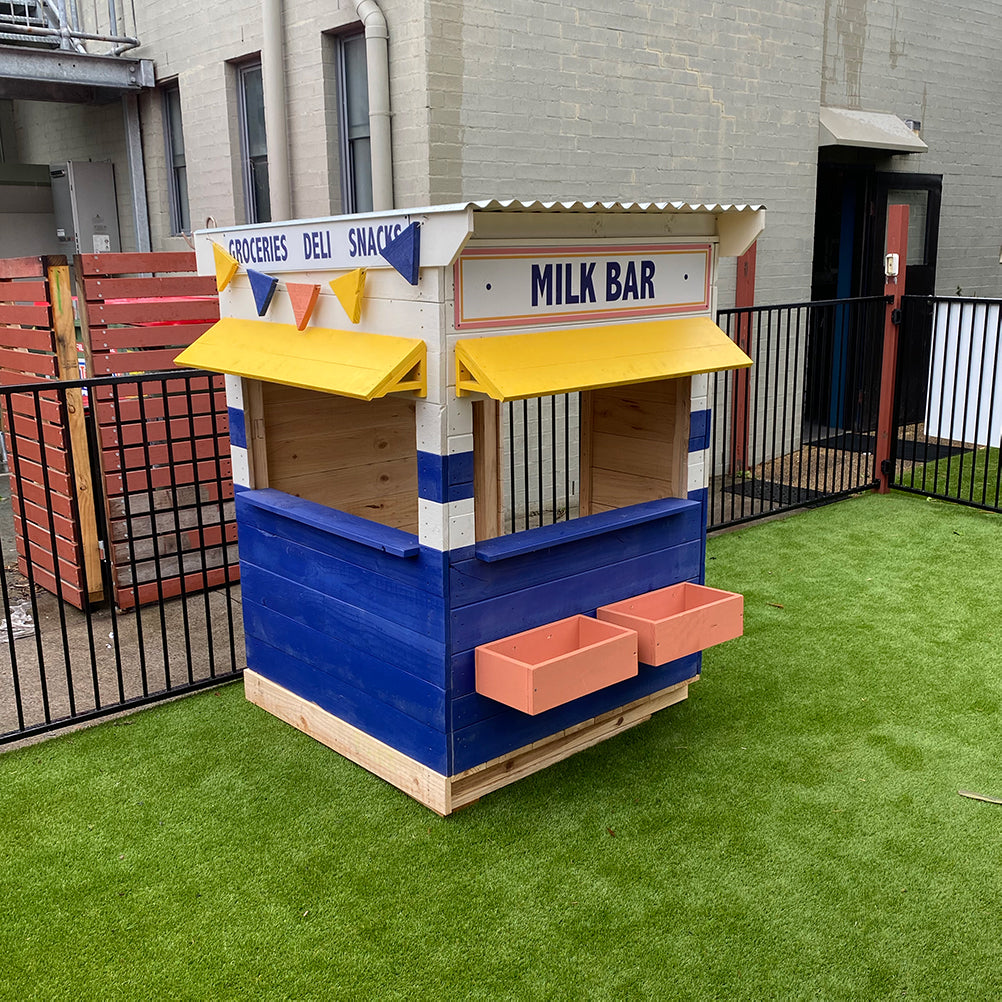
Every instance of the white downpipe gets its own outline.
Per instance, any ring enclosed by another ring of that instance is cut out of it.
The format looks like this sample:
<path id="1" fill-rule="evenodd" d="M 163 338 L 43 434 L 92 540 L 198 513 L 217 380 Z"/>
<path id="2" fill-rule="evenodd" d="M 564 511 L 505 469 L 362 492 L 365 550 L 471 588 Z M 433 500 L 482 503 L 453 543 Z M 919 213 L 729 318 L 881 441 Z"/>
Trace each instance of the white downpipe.
<path id="1" fill-rule="evenodd" d="M 271 216 L 274 221 L 292 219 L 292 207 L 288 149 L 287 104 L 282 0 L 262 0 L 263 41 L 262 46 L 262 83 L 268 155 L 268 170 Z"/>
<path id="2" fill-rule="evenodd" d="M 390 117 L 388 38 L 387 22 L 376 0 L 354 0 L 357 14 L 365 29 L 369 114 L 373 205 L 374 212 L 393 209 L 393 180 Z"/>

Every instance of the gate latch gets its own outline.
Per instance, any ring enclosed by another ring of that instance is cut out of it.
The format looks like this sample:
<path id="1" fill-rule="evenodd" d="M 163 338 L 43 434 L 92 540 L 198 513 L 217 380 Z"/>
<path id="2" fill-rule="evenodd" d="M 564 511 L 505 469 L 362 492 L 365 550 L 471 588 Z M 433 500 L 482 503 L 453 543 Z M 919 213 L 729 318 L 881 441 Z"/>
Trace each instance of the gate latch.
<path id="1" fill-rule="evenodd" d="M 891 312 L 891 321 L 894 325 L 899 326 L 902 320 L 902 312 L 901 308 L 894 308 Z"/>

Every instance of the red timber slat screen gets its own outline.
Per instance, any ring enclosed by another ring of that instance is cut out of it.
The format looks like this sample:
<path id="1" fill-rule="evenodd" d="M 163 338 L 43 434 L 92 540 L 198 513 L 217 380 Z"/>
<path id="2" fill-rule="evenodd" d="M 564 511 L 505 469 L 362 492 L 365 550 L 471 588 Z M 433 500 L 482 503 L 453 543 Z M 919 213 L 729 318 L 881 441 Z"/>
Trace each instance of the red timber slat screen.
<path id="1" fill-rule="evenodd" d="M 91 394 L 96 422 L 115 603 L 122 609 L 218 585 L 238 577 L 235 550 L 236 531 L 224 380 L 222 376 L 189 377 L 92 387 Z M 93 377 L 157 372 L 174 369 L 174 358 L 218 319 L 218 298 L 214 278 L 196 276 L 193 252 L 80 255 L 74 261 L 88 375 Z"/>
<path id="2" fill-rule="evenodd" d="M 79 608 L 103 597 L 99 542 L 91 477 L 82 390 L 78 388 L 59 391 L 10 394 L 3 414 L 19 571 L 35 582 Z M 0 382 L 8 386 L 80 378 L 75 325 L 67 259 L 59 256 L 0 259 Z"/>

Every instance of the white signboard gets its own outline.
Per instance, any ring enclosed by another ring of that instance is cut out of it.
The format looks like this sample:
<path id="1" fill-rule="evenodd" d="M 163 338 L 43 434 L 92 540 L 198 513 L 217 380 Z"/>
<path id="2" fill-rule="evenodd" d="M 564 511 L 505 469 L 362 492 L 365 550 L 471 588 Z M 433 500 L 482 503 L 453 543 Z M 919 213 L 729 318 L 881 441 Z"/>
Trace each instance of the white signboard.
<path id="1" fill-rule="evenodd" d="M 244 266 L 270 274 L 327 271 L 348 271 L 357 268 L 391 268 L 381 252 L 413 222 L 421 223 L 419 264 L 423 267 L 442 267 L 452 263 L 472 228 L 472 214 L 464 209 L 432 215 L 400 212 L 262 224 L 199 231 L 195 236 L 201 274 L 212 274 L 214 266 L 210 242 L 218 244 Z"/>
<path id="2" fill-rule="evenodd" d="M 281 224 L 271 228 L 238 229 L 214 232 L 211 238 L 243 265 L 267 272 L 304 271 L 321 269 L 348 270 L 360 267 L 390 267 L 380 252 L 409 225 L 409 217 L 396 217 L 382 221 L 338 222 L 319 220 L 313 222 Z"/>
<path id="3" fill-rule="evenodd" d="M 710 304 L 711 244 L 605 244 L 594 242 L 563 246 L 467 248 L 456 263 L 455 326 L 460 329 L 514 326 L 540 322 L 556 322 L 640 317 L 707 310 Z"/>

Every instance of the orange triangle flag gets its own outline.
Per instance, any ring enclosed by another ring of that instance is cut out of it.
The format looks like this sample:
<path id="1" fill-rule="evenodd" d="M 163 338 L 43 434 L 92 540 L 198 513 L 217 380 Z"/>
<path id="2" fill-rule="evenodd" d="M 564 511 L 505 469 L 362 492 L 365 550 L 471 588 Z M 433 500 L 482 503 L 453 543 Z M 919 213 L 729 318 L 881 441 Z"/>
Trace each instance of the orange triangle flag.
<path id="1" fill-rule="evenodd" d="M 359 324 L 365 283 L 366 269 L 359 268 L 328 282 L 352 323 Z"/>
<path id="2" fill-rule="evenodd" d="M 320 289 L 320 285 L 299 283 L 286 283 L 286 287 L 292 306 L 298 330 L 303 332 L 308 325 L 318 299 Z"/>
<path id="3" fill-rule="evenodd" d="M 227 287 L 239 268 L 239 262 L 219 245 L 214 242 L 212 244 L 215 263 L 217 290 L 221 292 Z"/>

